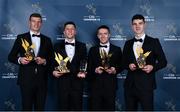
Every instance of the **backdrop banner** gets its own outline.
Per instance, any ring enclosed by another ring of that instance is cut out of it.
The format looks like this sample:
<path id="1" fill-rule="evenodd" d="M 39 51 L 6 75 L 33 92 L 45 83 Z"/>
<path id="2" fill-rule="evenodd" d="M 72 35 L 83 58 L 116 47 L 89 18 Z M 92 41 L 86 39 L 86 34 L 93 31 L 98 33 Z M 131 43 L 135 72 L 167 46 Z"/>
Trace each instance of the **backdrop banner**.
<path id="1" fill-rule="evenodd" d="M 133 37 L 133 33 L 131 27 L 131 19 L 133 15 L 138 13 L 144 15 L 147 22 L 146 34 L 159 39 L 164 50 L 168 63 L 167 67 L 161 70 L 156 73 L 157 88 L 155 91 L 154 105 L 156 110 L 180 110 L 180 89 L 177 88 L 180 83 L 180 21 L 180 14 L 178 13 L 180 10 L 180 0 L 109 0 L 40 0 L 0 0 L 0 92 L 0 110 L 21 110 L 21 98 L 19 86 L 16 84 L 17 78 L 18 66 L 9 62 L 7 58 L 10 51 L 13 45 L 17 35 L 29 31 L 28 20 L 31 13 L 35 12 L 40 13 L 43 17 L 43 24 L 41 32 L 51 38 L 54 43 L 62 39 L 62 27 L 65 21 L 74 21 L 77 25 L 77 39 L 82 42 L 86 43 L 88 49 L 97 42 L 96 31 L 97 27 L 103 24 L 108 25 L 111 30 L 111 42 L 114 44 L 123 48 L 125 41 Z M 49 74 L 48 85 L 48 93 L 45 110 L 56 110 L 58 106 L 57 103 L 57 97 L 56 82 Z M 125 108 L 124 102 L 123 83 L 126 76 L 126 71 L 124 71 L 118 75 L 118 88 L 116 100 L 116 106 L 117 110 L 124 110 Z M 88 93 L 87 88 L 85 88 L 83 97 L 84 101 L 83 105 L 84 110 L 87 110 L 88 100 Z"/>

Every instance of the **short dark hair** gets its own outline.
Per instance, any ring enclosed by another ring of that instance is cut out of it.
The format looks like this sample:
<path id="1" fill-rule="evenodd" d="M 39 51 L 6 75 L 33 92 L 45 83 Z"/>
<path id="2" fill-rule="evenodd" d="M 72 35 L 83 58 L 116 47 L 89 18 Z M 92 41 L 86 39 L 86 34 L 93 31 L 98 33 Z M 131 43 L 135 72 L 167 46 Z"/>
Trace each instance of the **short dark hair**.
<path id="1" fill-rule="evenodd" d="M 66 26 L 69 25 L 73 25 L 76 29 L 76 25 L 73 21 L 69 21 L 65 23 L 64 26 L 64 30 Z"/>
<path id="2" fill-rule="evenodd" d="M 101 29 L 107 29 L 110 34 L 110 28 L 106 25 L 102 25 L 97 28 L 97 33 L 98 35 L 98 31 Z"/>
<path id="3" fill-rule="evenodd" d="M 139 14 L 135 14 L 132 18 L 132 24 L 134 20 L 137 19 L 143 20 L 144 24 L 145 23 L 145 19 L 143 15 Z"/>
<path id="4" fill-rule="evenodd" d="M 30 21 L 32 17 L 37 17 L 41 19 L 42 22 L 42 16 L 38 13 L 32 13 L 29 18 Z"/>

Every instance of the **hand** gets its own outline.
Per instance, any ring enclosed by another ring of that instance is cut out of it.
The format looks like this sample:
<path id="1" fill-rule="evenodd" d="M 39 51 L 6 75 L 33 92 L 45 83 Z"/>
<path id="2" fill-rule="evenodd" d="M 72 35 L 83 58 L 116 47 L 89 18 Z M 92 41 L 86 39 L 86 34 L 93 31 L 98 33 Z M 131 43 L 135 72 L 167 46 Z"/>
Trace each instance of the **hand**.
<path id="1" fill-rule="evenodd" d="M 20 57 L 20 60 L 19 60 L 21 64 L 25 65 L 29 63 L 30 61 L 25 57 Z"/>
<path id="2" fill-rule="evenodd" d="M 104 73 L 103 72 L 103 70 L 104 68 L 100 66 L 95 69 L 95 73 L 100 74 Z"/>
<path id="3" fill-rule="evenodd" d="M 153 69 L 153 66 L 151 65 L 147 65 L 145 66 L 144 66 L 142 70 L 146 72 L 146 73 L 150 73 Z"/>
<path id="4" fill-rule="evenodd" d="M 54 75 L 57 79 L 58 78 L 63 75 L 63 74 L 58 71 L 53 71 L 53 77 Z"/>
<path id="5" fill-rule="evenodd" d="M 137 69 L 136 65 L 134 63 L 130 63 L 132 64 L 129 64 L 129 67 L 131 71 L 133 71 Z"/>
<path id="6" fill-rule="evenodd" d="M 116 70 L 115 67 L 109 67 L 111 68 L 104 70 L 109 74 L 116 74 Z"/>
<path id="7" fill-rule="evenodd" d="M 79 72 L 77 75 L 77 77 L 81 78 L 85 78 L 87 73 L 85 72 Z"/>
<path id="8" fill-rule="evenodd" d="M 46 59 L 44 59 L 40 57 L 36 57 L 35 60 L 38 65 L 42 64 L 46 64 Z"/>

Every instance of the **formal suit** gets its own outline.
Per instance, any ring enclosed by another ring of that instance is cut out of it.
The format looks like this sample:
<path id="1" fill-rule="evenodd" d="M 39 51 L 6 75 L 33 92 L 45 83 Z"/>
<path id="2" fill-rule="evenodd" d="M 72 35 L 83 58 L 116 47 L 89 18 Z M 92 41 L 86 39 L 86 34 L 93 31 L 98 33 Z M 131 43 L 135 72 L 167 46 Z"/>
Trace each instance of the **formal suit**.
<path id="1" fill-rule="evenodd" d="M 19 65 L 19 69 L 18 76 L 17 84 L 20 86 L 22 98 L 22 106 L 23 110 L 32 110 L 34 103 L 34 109 L 37 110 L 43 110 L 45 105 L 46 94 L 47 88 L 47 79 L 49 71 L 49 67 L 52 62 L 51 63 L 51 59 L 53 56 L 53 49 L 52 44 L 50 38 L 47 37 L 42 34 L 40 36 L 40 46 L 39 51 L 37 55 L 39 57 L 46 59 L 46 64 L 44 65 L 37 65 L 35 61 L 31 61 L 31 62 L 25 65 L 19 63 L 18 61 L 19 57 L 25 57 L 25 51 L 23 47 L 22 46 L 22 40 L 20 39 L 25 39 L 30 45 L 32 44 L 30 32 L 28 32 L 17 36 L 17 39 L 16 39 L 13 47 L 9 54 L 8 59 L 9 61 L 18 65 Z"/>
<path id="2" fill-rule="evenodd" d="M 88 56 L 88 77 L 90 85 L 90 109 L 93 110 L 115 110 L 115 97 L 117 86 L 117 78 L 116 80 L 117 73 L 118 73 L 122 70 L 121 65 L 121 61 L 122 55 L 121 48 L 111 44 L 110 43 L 109 48 L 110 46 L 108 54 L 112 54 L 109 61 L 110 67 L 115 67 L 116 71 L 116 74 L 109 74 L 106 72 L 105 71 L 101 74 L 99 74 L 95 73 L 95 69 L 100 66 L 102 66 L 100 54 L 100 48 L 99 46 L 95 46 L 90 49 Z"/>
<path id="3" fill-rule="evenodd" d="M 162 68 L 166 66 L 167 63 L 165 55 L 160 44 L 159 40 L 145 35 L 144 43 L 143 43 L 142 47 L 145 53 L 148 51 L 152 51 L 146 59 L 146 63 L 147 65 L 151 65 L 153 66 L 153 70 L 148 74 L 140 69 L 136 69 L 135 71 L 131 71 L 129 68 L 129 64 L 134 63 L 136 63 L 136 60 L 133 49 L 134 40 L 136 40 L 134 38 L 127 41 L 126 42 L 124 46 L 123 53 L 123 63 L 124 67 L 128 70 L 127 76 L 124 83 L 125 95 L 125 99 L 126 109 L 129 110 L 137 110 L 137 104 L 139 101 L 141 105 L 143 110 L 153 110 L 153 91 L 156 87 L 155 74 L 155 72 Z"/>
<path id="4" fill-rule="evenodd" d="M 83 88 L 83 79 L 77 77 L 77 75 L 79 72 L 80 68 L 80 64 L 81 60 L 86 59 L 87 55 L 86 45 L 83 43 L 76 41 L 75 42 L 75 52 L 73 57 L 71 61 L 72 62 L 68 61 L 67 66 L 67 67 L 70 71 L 70 73 L 66 73 L 61 76 L 57 79 L 58 81 L 58 83 L 59 107 L 60 110 L 82 110 L 82 106 Z M 63 56 L 63 60 L 64 59 L 68 56 L 66 51 L 65 48 L 65 41 L 62 41 L 62 42 L 55 44 L 54 49 L 56 53 L 58 53 Z M 54 67 L 57 67 L 58 65 L 56 61 L 54 63 Z"/>

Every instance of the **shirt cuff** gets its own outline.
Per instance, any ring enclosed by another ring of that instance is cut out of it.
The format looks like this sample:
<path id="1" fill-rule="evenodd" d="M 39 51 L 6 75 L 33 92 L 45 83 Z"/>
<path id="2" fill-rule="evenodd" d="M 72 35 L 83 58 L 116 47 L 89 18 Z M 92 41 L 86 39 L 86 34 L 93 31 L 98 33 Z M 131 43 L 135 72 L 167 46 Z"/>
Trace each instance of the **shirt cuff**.
<path id="1" fill-rule="evenodd" d="M 18 59 L 18 63 L 21 64 L 20 60 L 21 58 L 20 56 Z"/>

